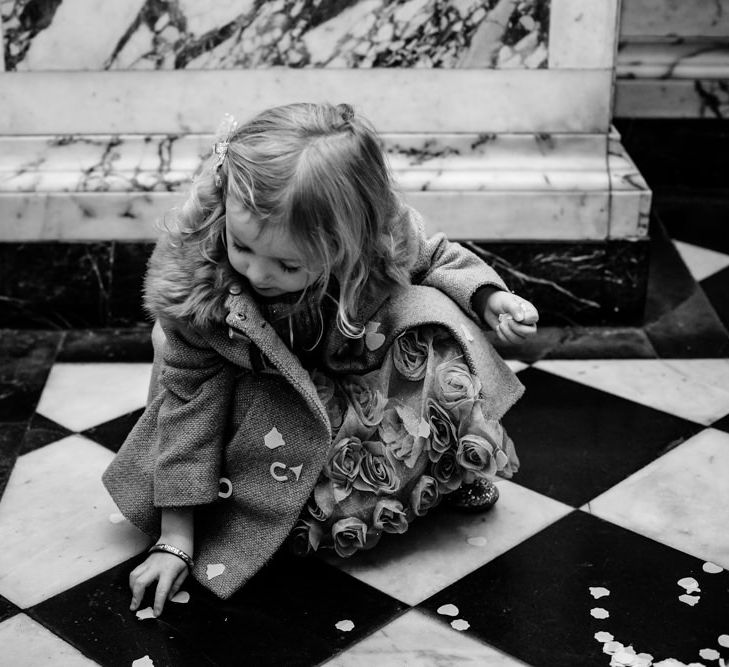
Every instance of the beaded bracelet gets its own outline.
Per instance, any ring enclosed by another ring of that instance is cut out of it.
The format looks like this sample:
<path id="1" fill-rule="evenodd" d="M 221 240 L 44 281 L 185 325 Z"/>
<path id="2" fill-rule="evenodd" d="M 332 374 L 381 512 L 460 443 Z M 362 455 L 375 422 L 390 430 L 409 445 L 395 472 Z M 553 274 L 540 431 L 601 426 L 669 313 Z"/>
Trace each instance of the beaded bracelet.
<path id="1" fill-rule="evenodd" d="M 194 561 L 188 554 L 174 546 L 162 543 L 153 545 L 148 551 L 148 553 L 161 552 L 169 553 L 176 556 L 184 561 L 191 572 L 194 566 Z"/>

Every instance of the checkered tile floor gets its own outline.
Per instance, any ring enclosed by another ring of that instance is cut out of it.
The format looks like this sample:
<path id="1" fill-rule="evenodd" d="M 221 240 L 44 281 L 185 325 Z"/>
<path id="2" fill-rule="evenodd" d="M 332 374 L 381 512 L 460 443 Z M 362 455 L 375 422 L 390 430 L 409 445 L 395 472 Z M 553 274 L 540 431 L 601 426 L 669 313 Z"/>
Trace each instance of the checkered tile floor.
<path id="1" fill-rule="evenodd" d="M 729 665 L 729 359 L 543 360 L 530 365 L 512 362 L 528 392 L 504 419 L 524 464 L 515 480 L 499 482 L 501 498 L 491 513 L 464 516 L 442 506 L 414 524 L 406 534 L 384 537 L 376 549 L 346 561 L 279 556 L 233 599 L 222 603 L 191 583 L 188 602 L 169 603 L 161 619 L 139 620 L 129 609 L 128 573 L 142 558 L 148 540 L 121 518 L 101 484 L 99 477 L 144 407 L 150 365 L 134 360 L 109 362 L 77 355 L 68 339 L 30 334 L 12 341 L 15 370 L 0 409 L 0 542 L 0 665 L 198 666 L 203 665 L 409 665 L 662 666 Z M 729 256 L 679 243 L 679 250 L 701 284 L 727 283 Z"/>

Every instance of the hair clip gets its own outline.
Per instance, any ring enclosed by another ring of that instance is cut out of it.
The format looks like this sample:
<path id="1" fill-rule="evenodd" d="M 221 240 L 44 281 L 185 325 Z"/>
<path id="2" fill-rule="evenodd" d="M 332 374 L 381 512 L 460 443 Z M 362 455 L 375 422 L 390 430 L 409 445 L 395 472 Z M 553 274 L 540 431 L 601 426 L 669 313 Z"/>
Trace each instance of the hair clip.
<path id="1" fill-rule="evenodd" d="M 222 186 L 222 178 L 220 177 L 219 170 L 222 165 L 227 153 L 231 138 L 237 127 L 237 122 L 231 114 L 226 113 L 217 131 L 216 136 L 223 139 L 215 142 L 213 145 L 213 152 L 217 157 L 213 169 L 215 173 L 215 181 L 216 187 Z"/>

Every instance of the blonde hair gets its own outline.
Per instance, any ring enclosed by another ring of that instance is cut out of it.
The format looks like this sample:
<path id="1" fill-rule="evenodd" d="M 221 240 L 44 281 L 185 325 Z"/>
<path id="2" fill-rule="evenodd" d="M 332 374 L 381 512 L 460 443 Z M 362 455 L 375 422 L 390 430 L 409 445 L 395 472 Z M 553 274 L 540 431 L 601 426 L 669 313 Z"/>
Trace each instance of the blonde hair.
<path id="1" fill-rule="evenodd" d="M 191 193 L 178 218 L 179 241 L 187 242 L 193 239 L 199 243 L 209 274 L 198 268 L 199 279 L 220 287 L 232 273 L 224 245 L 226 196 L 230 195 L 251 211 L 262 225 L 280 225 L 301 249 L 308 265 L 323 268 L 322 275 L 310 288 L 319 304 L 323 299 L 332 276 L 338 281 L 337 327 L 348 337 L 360 337 L 364 333 L 363 323 L 355 321 L 358 303 L 390 285 L 408 283 L 410 262 L 408 231 L 401 223 L 402 205 L 395 191 L 379 138 L 368 122 L 354 113 L 350 105 L 299 103 L 268 109 L 234 130 L 228 138 L 227 152 L 221 161 L 213 155 L 194 182 Z"/>

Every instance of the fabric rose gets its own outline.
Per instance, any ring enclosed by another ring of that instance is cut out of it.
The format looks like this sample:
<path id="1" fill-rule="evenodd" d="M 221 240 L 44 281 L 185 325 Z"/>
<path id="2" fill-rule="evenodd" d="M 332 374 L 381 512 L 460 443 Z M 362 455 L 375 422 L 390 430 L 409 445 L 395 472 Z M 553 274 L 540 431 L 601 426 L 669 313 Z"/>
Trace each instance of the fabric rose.
<path id="1" fill-rule="evenodd" d="M 330 377 L 316 370 L 310 375 L 315 386 L 318 395 L 327 412 L 333 432 L 336 432 L 341 426 L 346 408 L 346 402 L 343 396 L 339 392 L 335 383 Z"/>
<path id="2" fill-rule="evenodd" d="M 323 527 L 313 520 L 300 519 L 291 532 L 289 536 L 289 543 L 294 554 L 300 556 L 304 556 L 312 551 L 316 551 L 319 547 L 323 533 Z"/>
<path id="3" fill-rule="evenodd" d="M 456 451 L 453 449 L 449 449 L 436 461 L 431 464 L 430 469 L 430 473 L 437 483 L 440 494 L 446 494 L 456 490 L 460 487 L 463 481 L 463 474 L 456 458 Z"/>
<path id="4" fill-rule="evenodd" d="M 502 425 L 499 424 L 502 430 L 503 436 L 501 448 L 497 453 L 498 456 L 497 461 L 498 475 L 505 478 L 510 478 L 519 470 L 520 462 L 516 452 L 514 444 L 512 440 L 508 435 Z"/>
<path id="5" fill-rule="evenodd" d="M 422 516 L 430 509 L 439 503 L 440 497 L 437 483 L 435 479 L 427 475 L 421 475 L 411 493 L 410 500 L 411 508 L 415 515 Z"/>
<path id="6" fill-rule="evenodd" d="M 371 492 L 377 495 L 390 495 L 398 491 L 402 483 L 401 474 L 391 454 L 390 455 L 382 442 L 369 441 L 362 444 L 365 451 L 360 467 L 359 475 L 354 482 L 354 488 L 363 491 Z"/>
<path id="7" fill-rule="evenodd" d="M 381 535 L 381 531 L 369 530 L 366 524 L 356 517 L 348 517 L 339 520 L 332 526 L 331 533 L 335 551 L 341 557 L 349 557 L 357 551 L 361 549 L 369 549 L 376 545 Z"/>
<path id="8" fill-rule="evenodd" d="M 469 408 L 478 397 L 482 385 L 478 377 L 472 374 L 465 363 L 457 359 L 443 362 L 436 367 L 434 374 L 434 391 L 436 400 L 446 409 L 453 414 L 458 413 L 461 408 Z"/>
<path id="9" fill-rule="evenodd" d="M 325 522 L 333 513 L 336 504 L 331 481 L 322 478 L 315 487 L 307 505 L 308 510 L 313 519 L 320 522 Z"/>
<path id="10" fill-rule="evenodd" d="M 372 522 L 374 528 L 390 533 L 396 533 L 400 534 L 406 532 L 408 528 L 408 524 L 403 506 L 401 502 L 392 498 L 384 498 L 378 500 L 373 511 Z"/>
<path id="11" fill-rule="evenodd" d="M 324 468 L 324 473 L 331 481 L 335 501 L 340 502 L 350 494 L 352 486 L 360 471 L 361 463 L 364 455 L 362 444 L 357 437 L 344 437 L 333 445 Z"/>
<path id="12" fill-rule="evenodd" d="M 404 406 L 396 406 L 385 411 L 378 431 L 381 439 L 395 459 L 403 461 L 408 468 L 413 468 L 425 445 L 425 438 L 417 434 L 420 427 L 420 420 L 413 410 Z"/>
<path id="13" fill-rule="evenodd" d="M 474 402 L 471 411 L 460 420 L 459 435 L 463 436 L 468 434 L 480 436 L 490 443 L 496 471 L 500 476 L 509 478 L 519 469 L 519 461 L 512 441 L 499 421 L 486 418 L 483 401 L 479 400 Z"/>
<path id="14" fill-rule="evenodd" d="M 420 329 L 410 329 L 398 337 L 393 347 L 392 354 L 394 366 L 403 377 L 411 381 L 419 381 L 425 377 L 430 348 L 429 342 L 422 339 Z"/>
<path id="15" fill-rule="evenodd" d="M 343 388 L 360 421 L 366 426 L 370 427 L 378 425 L 382 419 L 387 399 L 374 379 L 362 376 L 348 376 L 343 383 Z"/>
<path id="16" fill-rule="evenodd" d="M 429 459 L 433 462 L 438 461 L 445 451 L 455 448 L 457 444 L 456 428 L 448 412 L 430 397 L 426 402 L 425 412 L 431 431 L 428 453 Z"/>
<path id="17" fill-rule="evenodd" d="M 493 477 L 497 471 L 497 467 L 495 455 L 496 447 L 486 438 L 480 435 L 474 434 L 466 434 L 459 439 L 458 448 L 456 454 L 456 458 L 459 465 L 466 471 L 471 472 L 477 477 Z"/>

